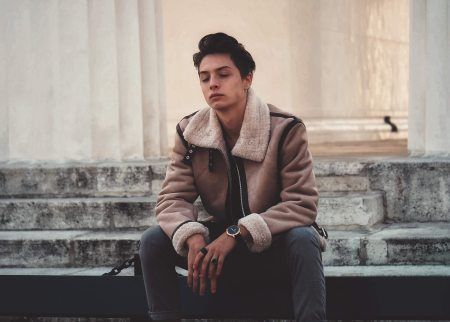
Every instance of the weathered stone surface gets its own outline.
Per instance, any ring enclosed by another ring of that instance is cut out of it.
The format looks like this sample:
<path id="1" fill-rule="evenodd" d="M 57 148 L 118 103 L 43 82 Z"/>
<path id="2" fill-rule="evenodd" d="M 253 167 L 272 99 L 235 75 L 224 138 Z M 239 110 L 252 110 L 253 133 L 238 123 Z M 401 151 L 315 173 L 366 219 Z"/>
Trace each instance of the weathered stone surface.
<path id="1" fill-rule="evenodd" d="M 444 264 L 448 265 L 450 262 L 450 223 L 408 223 L 406 224 L 400 224 L 382 225 L 375 230 L 364 233 L 360 232 L 329 231 L 328 249 L 323 255 L 324 265 L 342 266 L 343 265 L 382 265 L 393 264 L 410 265 L 410 264 L 423 265 L 430 264 L 435 265 Z"/>
<path id="2" fill-rule="evenodd" d="M 410 159 L 393 160 L 389 162 L 376 163 L 370 167 L 369 175 L 370 181 L 370 188 L 374 190 L 382 190 L 386 192 L 386 202 L 387 218 L 400 222 L 418 221 L 419 222 L 450 221 L 450 159 L 442 159 L 408 158 Z"/>
<path id="3" fill-rule="evenodd" d="M 89 267 L 114 265 L 132 256 L 137 250 L 137 245 L 143 230 L 127 231 L 20 231 L 0 232 L 0 267 Z M 450 238 L 450 223 L 444 224 L 418 224 L 414 227 L 395 224 L 380 227 L 375 231 L 370 232 L 352 231 L 329 231 L 330 236 L 327 250 L 323 255 L 323 263 L 327 266 L 384 265 L 393 264 L 410 265 L 417 264 L 450 265 L 450 252 L 449 248 Z"/>
<path id="4" fill-rule="evenodd" d="M 62 167 L 0 167 L 0 267 L 59 267 L 84 268 L 96 266 L 112 266 L 134 254 L 141 232 L 150 225 L 155 224 L 155 196 L 165 175 L 166 165 L 164 161 L 137 164 L 81 166 L 69 165 Z M 319 223 L 329 228 L 330 236 L 327 252 L 322 255 L 326 266 L 363 265 L 448 265 L 450 261 L 449 249 L 450 223 L 450 159 L 417 159 L 371 158 L 370 160 L 358 159 L 318 160 L 316 164 L 318 184 L 323 186 L 319 203 Z M 207 215 L 200 202 L 196 202 L 201 219 Z M 387 216 L 383 225 L 379 223 L 387 209 Z M 46 229 L 67 229 L 67 231 L 50 231 Z M 17 231 L 20 229 L 37 229 L 37 231 Z M 46 194 L 59 198 L 45 198 Z M 18 193 L 22 198 L 14 197 L 14 193 Z M 131 197 L 115 197 L 122 194 Z M 135 229 L 128 233 L 123 230 Z M 103 197 L 109 194 L 113 197 Z"/>
<path id="5" fill-rule="evenodd" d="M 157 179 L 162 180 L 165 178 L 167 167 L 169 160 L 164 158 L 163 159 L 159 159 L 155 161 L 149 163 L 152 170 L 153 179 Z"/>
<path id="6" fill-rule="evenodd" d="M 6 232 L 4 231 L 0 233 L 0 267 L 65 267 L 106 266 L 113 266 L 126 259 L 131 257 L 137 250 L 137 245 L 143 231 L 115 232 L 69 231 L 14 231 Z"/>
<path id="7" fill-rule="evenodd" d="M 366 239 L 367 259 L 367 264 L 423 264 L 450 264 L 450 223 L 410 223 L 408 224 L 396 224 L 385 227 L 379 231 L 368 235 Z"/>
<path id="8" fill-rule="evenodd" d="M 0 229 L 5 230 L 30 229 L 98 229 L 131 228 L 146 227 L 156 222 L 155 216 L 156 196 L 149 197 L 109 198 L 91 198 L 7 199 L 0 199 Z M 363 227 L 368 227 L 383 219 L 383 205 L 382 194 L 375 192 L 368 193 L 323 193 L 320 198 L 318 222 L 330 228 L 345 229 L 353 229 Z M 195 205 L 198 209 L 200 221 L 209 216 L 204 209 L 200 200 L 196 200 Z"/>
<path id="9" fill-rule="evenodd" d="M 336 192 L 351 191 L 367 191 L 369 188 L 369 181 L 368 177 L 362 176 L 317 176 L 316 181 L 317 187 L 320 192 L 325 192 L 332 191 Z"/>
<path id="10" fill-rule="evenodd" d="M 317 221 L 322 225 L 330 229 L 347 229 L 368 228 L 374 224 L 382 221 L 384 216 L 383 199 L 383 195 L 378 192 L 353 193 L 322 193 L 320 196 L 318 212 L 319 213 Z"/>
<path id="11" fill-rule="evenodd" d="M 0 231 L 0 267 L 53 267 L 51 266 L 60 267 L 71 266 L 71 250 L 70 239 L 87 232 L 77 231 L 41 232 L 40 231 L 22 232 L 13 231 L 9 232 Z"/>
<path id="12" fill-rule="evenodd" d="M 328 266 L 331 265 L 335 266 L 350 265 L 361 265 L 360 256 L 361 240 L 364 235 L 363 233 L 359 232 L 333 231 L 329 231 L 329 238 L 327 242 L 327 247 L 326 252 L 322 253 L 323 264 Z"/>
<path id="13" fill-rule="evenodd" d="M 93 232 L 80 236 L 74 238 L 72 243 L 74 255 L 71 264 L 76 267 L 95 266 L 116 265 L 124 260 L 133 256 L 138 250 L 138 241 L 139 241 L 143 231 L 138 232 L 132 231 L 134 232 Z"/>
<path id="14" fill-rule="evenodd" d="M 363 176 L 367 173 L 367 168 L 372 162 L 368 160 L 361 158 L 331 158 L 333 159 L 325 158 L 315 158 L 314 161 L 314 172 L 316 176 Z"/>
<path id="15" fill-rule="evenodd" d="M 99 196 L 139 196 L 150 195 L 152 191 L 151 183 L 152 179 L 152 170 L 149 164 L 139 164 L 128 163 L 124 164 L 83 164 L 79 165 L 49 166 L 42 165 L 36 166 L 0 166 L 0 198 L 25 197 L 50 197 L 55 196 L 59 197 L 84 196 L 88 197 Z"/>
<path id="16" fill-rule="evenodd" d="M 405 222 L 450 221 L 450 159 L 373 157 L 369 158 L 317 158 L 314 165 L 319 191 L 378 191 L 386 193 L 386 204 L 387 218 L 395 222 Z M 113 196 L 150 196 L 159 192 L 166 172 L 167 160 L 155 160 L 140 163 L 106 164 L 68 164 L 63 166 L 49 165 L 0 165 L 0 198 L 31 197 L 90 197 Z"/>
<path id="17" fill-rule="evenodd" d="M 325 276 L 368 276 L 366 277 L 375 276 L 443 276 L 450 277 L 450 266 L 442 265 L 380 265 L 376 266 L 324 266 L 324 272 Z"/>
<path id="18" fill-rule="evenodd" d="M 132 197 L 130 198 L 64 198 L 42 199 L 0 199 L 0 229 L 5 230 L 30 229 L 108 229 L 134 227 L 132 228 L 147 227 L 155 222 L 155 197 Z"/>

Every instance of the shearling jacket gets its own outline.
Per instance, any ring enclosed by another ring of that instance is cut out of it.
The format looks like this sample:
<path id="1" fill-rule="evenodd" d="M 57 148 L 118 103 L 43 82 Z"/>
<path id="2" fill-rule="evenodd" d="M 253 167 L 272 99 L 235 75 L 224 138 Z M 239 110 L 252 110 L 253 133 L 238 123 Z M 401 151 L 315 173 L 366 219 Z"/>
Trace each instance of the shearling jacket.
<path id="1" fill-rule="evenodd" d="M 171 239 L 176 252 L 183 256 L 187 255 L 186 239 L 199 232 L 208 240 L 209 232 L 206 226 L 197 221 L 197 212 L 193 204 L 199 195 L 204 206 L 211 219 L 224 223 L 232 216 L 238 219 L 238 223 L 246 228 L 252 236 L 252 241 L 246 244 L 252 252 L 261 252 L 271 245 L 272 237 L 297 226 L 311 225 L 317 217 L 318 192 L 316 186 L 311 155 L 309 151 L 305 125 L 297 117 L 261 101 L 250 88 L 240 136 L 229 155 L 218 118 L 214 110 L 208 107 L 183 118 L 177 126 L 177 133 L 172 154 L 161 191 L 157 199 L 156 216 L 159 225 Z M 231 178 L 232 165 L 236 169 L 239 192 L 232 191 Z M 233 200 L 237 205 L 228 204 Z M 238 195 L 238 200 L 230 196 Z M 234 213 L 229 214 L 231 208 Z"/>

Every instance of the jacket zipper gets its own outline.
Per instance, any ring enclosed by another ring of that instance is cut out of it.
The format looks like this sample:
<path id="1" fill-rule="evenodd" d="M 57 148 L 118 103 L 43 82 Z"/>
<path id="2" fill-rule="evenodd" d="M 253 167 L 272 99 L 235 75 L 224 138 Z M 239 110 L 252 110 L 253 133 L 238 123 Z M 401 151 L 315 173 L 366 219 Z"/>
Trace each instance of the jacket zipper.
<path id="1" fill-rule="evenodd" d="M 244 208 L 243 201 L 243 192 L 241 178 L 239 168 L 235 159 L 234 156 L 232 157 L 237 170 L 239 184 L 240 192 L 240 201 L 242 213 L 243 217 L 247 216 L 246 215 Z"/>
<path id="2" fill-rule="evenodd" d="M 232 185 L 231 170 L 229 162 L 230 162 L 228 156 L 223 153 L 222 150 L 218 149 L 215 149 L 220 152 L 220 153 L 224 158 L 227 169 L 228 185 L 229 189 L 229 194 L 228 198 L 230 201 L 231 204 L 232 194 Z M 231 207 L 230 208 L 231 210 Z"/>
<path id="3" fill-rule="evenodd" d="M 219 149 L 215 149 L 217 150 L 221 153 L 224 158 L 226 165 L 227 169 L 227 173 L 229 190 L 229 197 L 228 197 L 231 203 L 232 197 L 232 183 L 230 163 L 231 160 L 229 160 L 228 155 L 224 155 L 224 153 Z M 237 170 L 238 175 L 238 179 L 240 191 L 240 199 L 241 209 L 243 217 L 247 216 L 246 215 L 244 208 L 243 201 L 243 191 L 240 173 L 239 168 L 235 159 L 231 154 L 231 158 L 232 158 Z"/>

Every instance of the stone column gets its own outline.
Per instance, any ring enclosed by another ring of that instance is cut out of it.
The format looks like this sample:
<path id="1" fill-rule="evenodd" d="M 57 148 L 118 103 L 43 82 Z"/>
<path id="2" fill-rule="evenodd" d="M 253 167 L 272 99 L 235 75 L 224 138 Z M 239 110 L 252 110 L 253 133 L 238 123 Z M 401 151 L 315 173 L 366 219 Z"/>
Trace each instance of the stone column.
<path id="1" fill-rule="evenodd" d="M 410 155 L 450 155 L 450 133 L 448 129 L 450 124 L 450 0 L 412 0 L 410 10 L 411 15 L 410 26 L 410 91 L 408 147 Z"/>
<path id="2" fill-rule="evenodd" d="M 53 0 L 31 1 L 0 0 L 0 161 L 46 161 L 51 162 L 111 160 L 115 161 L 142 160 L 165 155 L 166 131 L 162 80 L 160 25 L 158 0 L 101 1 L 97 0 Z"/>

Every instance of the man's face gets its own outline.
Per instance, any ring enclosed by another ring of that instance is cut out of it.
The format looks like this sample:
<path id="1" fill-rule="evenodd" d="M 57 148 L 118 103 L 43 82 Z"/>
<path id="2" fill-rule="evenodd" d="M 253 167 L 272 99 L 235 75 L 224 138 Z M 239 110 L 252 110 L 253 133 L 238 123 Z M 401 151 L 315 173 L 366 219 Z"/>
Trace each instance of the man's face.
<path id="1" fill-rule="evenodd" d="M 209 106 L 215 109 L 220 110 L 231 108 L 238 105 L 246 100 L 246 94 L 245 90 L 251 85 L 252 75 L 247 76 L 246 78 L 242 79 L 239 71 L 228 54 L 211 54 L 205 56 L 202 60 L 199 66 L 198 71 L 201 87 L 205 100 Z"/>

